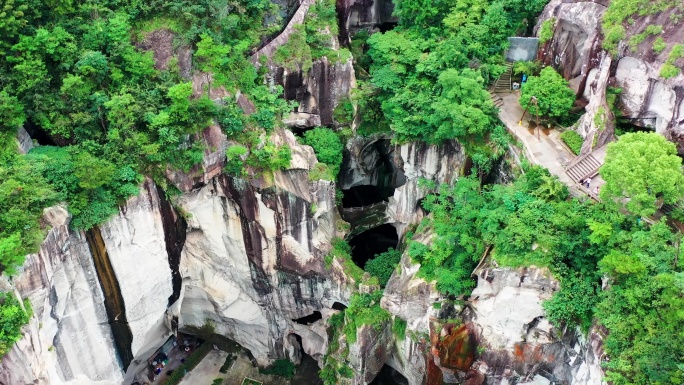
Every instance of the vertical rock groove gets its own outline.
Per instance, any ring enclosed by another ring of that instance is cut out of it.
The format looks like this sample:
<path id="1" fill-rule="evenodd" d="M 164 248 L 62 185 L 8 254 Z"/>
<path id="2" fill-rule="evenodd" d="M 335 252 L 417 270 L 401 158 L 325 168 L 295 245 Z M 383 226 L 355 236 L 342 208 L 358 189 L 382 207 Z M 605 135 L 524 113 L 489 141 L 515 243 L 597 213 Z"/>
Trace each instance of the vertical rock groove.
<path id="1" fill-rule="evenodd" d="M 168 306 L 171 306 L 180 296 L 180 292 L 182 285 L 182 278 L 179 272 L 179 266 L 181 257 L 181 253 L 186 239 L 187 222 L 181 216 L 176 213 L 171 204 L 166 198 L 165 193 L 159 186 L 156 186 L 160 204 L 160 210 L 169 265 L 172 272 L 172 280 L 173 292 L 168 301 Z"/>
<path id="2" fill-rule="evenodd" d="M 127 369 L 133 358 L 131 344 L 132 346 L 133 335 L 126 319 L 125 306 L 117 278 L 114 272 L 99 228 L 96 226 L 86 232 L 86 238 L 93 257 L 95 269 L 105 298 L 104 303 L 109 323 L 111 327 L 115 345 L 124 371 Z"/>

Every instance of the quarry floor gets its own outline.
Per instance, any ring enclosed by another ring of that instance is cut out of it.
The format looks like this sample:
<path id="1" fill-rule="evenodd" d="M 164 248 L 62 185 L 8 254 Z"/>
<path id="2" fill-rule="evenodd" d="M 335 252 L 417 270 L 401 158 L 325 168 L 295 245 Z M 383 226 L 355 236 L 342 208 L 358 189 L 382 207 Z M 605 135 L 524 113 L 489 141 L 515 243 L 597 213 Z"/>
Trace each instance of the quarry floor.
<path id="1" fill-rule="evenodd" d="M 219 370 L 225 361 L 228 353 L 220 350 L 212 350 L 196 367 L 183 378 L 179 385 L 211 385 L 214 380 L 218 378 L 223 379 L 222 385 L 241 385 L 246 377 L 261 382 L 265 385 L 316 385 L 322 383 L 317 374 L 319 369 L 316 363 L 313 359 L 303 360 L 302 364 L 297 369 L 295 376 L 292 380 L 277 376 L 260 374 L 258 370 L 245 355 L 241 354 L 233 363 L 227 373 L 220 373 Z"/>

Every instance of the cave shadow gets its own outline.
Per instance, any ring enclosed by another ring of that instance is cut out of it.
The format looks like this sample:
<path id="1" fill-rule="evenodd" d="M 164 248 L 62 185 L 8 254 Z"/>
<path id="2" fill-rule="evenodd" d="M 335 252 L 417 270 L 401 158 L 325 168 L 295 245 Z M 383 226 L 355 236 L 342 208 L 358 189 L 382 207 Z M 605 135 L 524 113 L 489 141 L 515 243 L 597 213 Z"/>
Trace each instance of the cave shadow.
<path id="1" fill-rule="evenodd" d="M 398 234 L 396 228 L 390 224 L 385 224 L 365 231 L 355 236 L 348 241 L 352 249 L 352 260 L 359 267 L 364 268 L 365 264 L 379 254 L 387 251 L 391 248 L 397 248 L 398 242 Z"/>
<path id="2" fill-rule="evenodd" d="M 369 385 L 409 385 L 409 380 L 393 368 L 386 364 L 385 363 L 380 371 Z"/>

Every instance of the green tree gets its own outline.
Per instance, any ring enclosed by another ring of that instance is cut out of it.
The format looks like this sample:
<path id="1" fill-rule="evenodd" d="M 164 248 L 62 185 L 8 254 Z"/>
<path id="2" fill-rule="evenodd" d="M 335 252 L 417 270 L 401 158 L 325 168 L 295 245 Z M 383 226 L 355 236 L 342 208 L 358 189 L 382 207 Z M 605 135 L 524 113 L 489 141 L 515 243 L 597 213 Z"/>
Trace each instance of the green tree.
<path id="1" fill-rule="evenodd" d="M 379 282 L 382 287 L 385 287 L 401 258 L 401 252 L 392 248 L 383 253 L 375 255 L 374 258 L 366 262 L 364 269 L 366 271 L 373 276 L 377 277 Z"/>
<path id="2" fill-rule="evenodd" d="M 521 95 L 519 101 L 522 107 L 529 110 L 529 113 L 533 115 L 545 116 L 555 119 L 567 116 L 574 102 L 575 98 L 574 92 L 569 87 L 568 82 L 561 77 L 552 67 L 546 67 L 541 71 L 539 76 L 530 76 L 525 84 L 521 87 Z M 536 102 L 532 98 L 536 98 Z"/>
<path id="3" fill-rule="evenodd" d="M 12 292 L 8 293 L 0 293 L 0 358 L 9 351 L 12 347 L 22 336 L 21 327 L 27 323 L 31 315 L 29 309 L 25 310 Z M 28 305 L 28 301 L 24 304 Z"/>
<path id="4" fill-rule="evenodd" d="M 304 144 L 311 146 L 316 154 L 318 160 L 326 164 L 332 169 L 333 175 L 337 175 L 342 162 L 343 152 L 343 145 L 338 135 L 331 129 L 323 127 L 317 127 L 313 129 L 305 132 L 303 140 Z"/>
<path id="5" fill-rule="evenodd" d="M 622 135 L 618 141 L 608 145 L 605 163 L 599 171 L 606 183 L 599 192 L 602 199 L 627 200 L 626 206 L 632 213 L 642 216 L 650 216 L 657 210 L 659 198 L 666 203 L 676 203 L 684 194 L 684 176 L 681 169 L 681 160 L 677 155 L 676 146 L 657 133 L 636 132 Z"/>

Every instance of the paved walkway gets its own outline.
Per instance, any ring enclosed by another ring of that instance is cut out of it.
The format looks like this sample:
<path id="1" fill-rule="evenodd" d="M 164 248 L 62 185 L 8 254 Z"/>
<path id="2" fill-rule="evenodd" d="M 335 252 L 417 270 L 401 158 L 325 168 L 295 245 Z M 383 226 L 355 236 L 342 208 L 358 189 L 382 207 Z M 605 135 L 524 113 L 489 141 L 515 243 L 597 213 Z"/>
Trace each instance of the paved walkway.
<path id="1" fill-rule="evenodd" d="M 540 165 L 548 169 L 551 174 L 557 176 L 561 182 L 569 187 L 571 194 L 576 196 L 587 195 L 596 198 L 591 192 L 571 179 L 566 172 L 565 166 L 574 159 L 575 155 L 568 151 L 561 143 L 560 132 L 554 129 L 546 129 L 537 131 L 530 127 L 530 116 L 526 115 L 521 125 L 518 124 L 524 111 L 518 101 L 520 92 L 498 93 L 504 103 L 500 108 L 499 117 L 516 139 L 522 143 L 526 158 L 533 164 Z M 602 186 L 605 182 L 597 175 L 592 180 L 591 189 Z M 600 160 L 602 164 L 605 154 L 605 150 Z"/>

